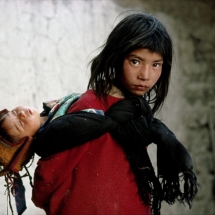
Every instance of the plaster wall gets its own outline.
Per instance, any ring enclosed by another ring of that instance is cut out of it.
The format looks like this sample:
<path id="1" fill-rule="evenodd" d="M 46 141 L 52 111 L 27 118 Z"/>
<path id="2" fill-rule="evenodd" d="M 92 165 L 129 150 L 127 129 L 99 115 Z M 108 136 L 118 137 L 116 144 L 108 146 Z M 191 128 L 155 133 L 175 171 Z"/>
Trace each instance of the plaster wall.
<path id="1" fill-rule="evenodd" d="M 11 109 L 19 105 L 26 105 L 36 107 L 41 111 L 43 101 L 59 98 L 67 94 L 74 92 L 82 92 L 86 91 L 89 75 L 87 68 L 87 64 L 97 53 L 96 49 L 105 42 L 106 37 L 113 27 L 115 19 L 122 10 L 121 7 L 110 1 L 100 1 L 48 0 L 0 0 L 0 65 L 1 69 L 0 74 L 0 109 L 6 108 Z M 31 201 L 31 189 L 28 178 L 24 178 L 24 183 L 26 187 L 27 209 L 24 214 L 31 215 L 44 215 L 43 211 L 35 207 Z M 7 199 L 5 194 L 4 180 L 3 176 L 0 180 L 1 187 L 0 192 L 1 199 L 0 204 L 0 215 L 7 215 Z M 30 169 L 32 175 L 36 165 L 37 157 Z M 13 202 L 13 208 L 16 215 L 16 211 Z M 9 207 L 8 214 L 11 214 Z"/>

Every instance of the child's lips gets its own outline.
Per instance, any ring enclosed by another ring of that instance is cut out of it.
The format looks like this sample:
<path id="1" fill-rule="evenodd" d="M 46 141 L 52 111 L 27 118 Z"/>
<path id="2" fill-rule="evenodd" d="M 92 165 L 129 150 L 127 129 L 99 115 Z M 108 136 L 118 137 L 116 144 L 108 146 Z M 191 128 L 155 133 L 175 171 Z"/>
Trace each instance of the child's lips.
<path id="1" fill-rule="evenodd" d="M 32 113 L 31 109 L 27 109 L 28 112 L 31 116 L 32 114 Z"/>

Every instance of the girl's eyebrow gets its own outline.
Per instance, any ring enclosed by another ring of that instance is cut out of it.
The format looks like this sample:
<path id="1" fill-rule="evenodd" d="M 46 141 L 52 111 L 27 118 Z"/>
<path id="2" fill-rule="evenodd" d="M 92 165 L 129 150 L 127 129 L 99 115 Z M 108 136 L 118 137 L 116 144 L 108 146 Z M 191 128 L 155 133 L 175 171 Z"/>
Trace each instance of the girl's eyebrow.
<path id="1" fill-rule="evenodd" d="M 153 62 L 163 62 L 163 57 L 162 59 L 156 60 Z"/>
<path id="2" fill-rule="evenodd" d="M 144 60 L 142 58 L 137 55 L 133 54 L 129 54 L 128 57 L 134 57 L 139 59 L 140 60 Z"/>
<path id="3" fill-rule="evenodd" d="M 134 54 L 130 54 L 130 55 L 127 56 L 130 57 L 134 57 L 142 61 L 146 60 L 144 59 L 139 56 Z M 152 62 L 163 62 L 163 58 L 159 59 Z"/>

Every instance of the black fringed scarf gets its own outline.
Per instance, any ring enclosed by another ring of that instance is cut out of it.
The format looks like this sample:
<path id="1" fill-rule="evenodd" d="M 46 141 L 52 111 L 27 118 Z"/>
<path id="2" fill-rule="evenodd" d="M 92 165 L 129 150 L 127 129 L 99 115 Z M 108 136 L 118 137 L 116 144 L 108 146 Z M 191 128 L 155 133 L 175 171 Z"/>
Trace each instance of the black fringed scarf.
<path id="1" fill-rule="evenodd" d="M 154 118 L 150 107 L 143 98 L 136 97 L 132 97 L 126 101 L 126 108 L 122 108 L 121 101 L 116 104 L 113 110 L 107 112 L 106 115 L 119 122 L 119 117 L 121 125 L 116 130 L 112 131 L 113 135 L 123 147 L 126 153 L 132 169 L 136 177 L 140 198 L 146 203 L 150 203 L 152 206 L 152 213 L 155 215 L 160 214 L 161 202 L 165 201 L 169 204 L 174 204 L 177 199 L 181 203 L 187 203 L 191 209 L 192 205 L 192 202 L 198 190 L 198 186 L 197 179 L 193 171 L 193 166 L 191 156 L 183 145 L 178 141 L 173 132 L 169 130 L 167 126 L 158 119 Z M 157 146 L 157 160 L 158 176 L 156 177 L 155 173 L 146 149 L 146 146 L 154 142 Z M 128 122 L 124 121 L 130 117 L 131 117 Z M 181 184 L 183 188 L 181 190 Z M 136 115 L 130 114 L 135 113 Z"/>
<path id="2" fill-rule="evenodd" d="M 43 157 L 74 147 L 78 146 L 86 142 L 96 138 L 107 132 L 111 134 L 123 148 L 126 154 L 131 167 L 135 175 L 140 197 L 143 202 L 152 206 L 152 214 L 156 215 L 160 215 L 161 202 L 165 201 L 169 204 L 174 204 L 177 199 L 181 203 L 187 203 L 191 209 L 193 200 L 198 190 L 198 186 L 197 179 L 193 171 L 193 166 L 191 157 L 186 149 L 177 139 L 173 133 L 168 129 L 166 125 L 159 120 L 154 118 L 150 107 L 142 97 L 133 96 L 120 101 L 113 105 L 103 116 L 92 113 L 82 112 L 71 113 L 60 117 L 48 124 L 45 129 L 36 136 L 36 140 L 34 145 L 35 151 L 38 155 Z M 158 177 L 155 173 L 146 148 L 151 143 L 157 144 L 157 159 Z"/>

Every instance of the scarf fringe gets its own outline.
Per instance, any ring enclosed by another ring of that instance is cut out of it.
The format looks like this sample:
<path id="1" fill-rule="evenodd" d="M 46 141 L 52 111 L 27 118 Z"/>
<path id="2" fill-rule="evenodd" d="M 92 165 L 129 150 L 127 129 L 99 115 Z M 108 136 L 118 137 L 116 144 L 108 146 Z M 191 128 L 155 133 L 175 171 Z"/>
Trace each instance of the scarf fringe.
<path id="1" fill-rule="evenodd" d="M 147 149 L 132 153 L 127 151 L 128 159 L 130 163 L 132 170 L 136 176 L 136 180 L 138 188 L 138 192 L 141 200 L 144 204 L 151 206 L 153 215 L 160 215 L 161 204 L 163 200 L 164 201 L 169 204 L 172 205 L 177 201 L 185 205 L 188 204 L 189 208 L 192 209 L 192 202 L 194 198 L 198 191 L 198 186 L 197 179 L 192 169 L 189 169 L 181 173 L 180 174 L 172 170 L 170 174 L 167 173 L 160 176 L 156 177 L 153 167 L 149 159 L 140 159 L 143 157 L 148 157 Z"/>
<path id="2" fill-rule="evenodd" d="M 192 202 L 194 198 L 198 191 L 198 187 L 201 186 L 197 183 L 197 179 L 194 173 L 190 168 L 189 170 L 183 173 L 182 179 L 184 182 L 184 193 L 180 193 L 182 194 L 178 200 L 179 202 L 184 203 L 186 202 L 189 206 L 190 210 L 192 207 Z"/>

